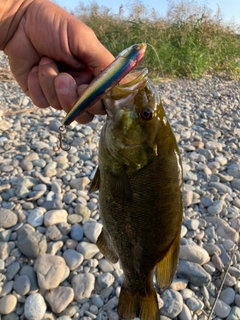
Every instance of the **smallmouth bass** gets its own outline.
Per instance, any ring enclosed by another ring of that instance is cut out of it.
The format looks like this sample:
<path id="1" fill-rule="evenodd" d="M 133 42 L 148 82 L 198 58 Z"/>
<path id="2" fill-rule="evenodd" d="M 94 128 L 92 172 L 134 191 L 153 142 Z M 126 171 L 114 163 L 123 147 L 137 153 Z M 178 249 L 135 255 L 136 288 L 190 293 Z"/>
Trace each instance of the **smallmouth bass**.
<path id="1" fill-rule="evenodd" d="M 103 228 L 96 243 L 101 251 L 113 264 L 119 260 L 124 273 L 124 278 L 119 299 L 118 314 L 123 319 L 131 319 L 138 317 L 142 320 L 158 320 L 159 316 L 157 297 L 153 282 L 153 276 L 155 271 L 157 283 L 161 290 L 166 289 L 171 283 L 177 267 L 182 219 L 182 190 L 183 186 L 181 162 L 175 138 L 165 114 L 159 95 L 152 82 L 147 76 L 148 70 L 144 69 L 129 74 L 103 98 L 107 113 L 107 118 L 102 130 L 99 145 L 99 166 L 91 185 L 89 192 L 99 191 L 99 202 Z"/>

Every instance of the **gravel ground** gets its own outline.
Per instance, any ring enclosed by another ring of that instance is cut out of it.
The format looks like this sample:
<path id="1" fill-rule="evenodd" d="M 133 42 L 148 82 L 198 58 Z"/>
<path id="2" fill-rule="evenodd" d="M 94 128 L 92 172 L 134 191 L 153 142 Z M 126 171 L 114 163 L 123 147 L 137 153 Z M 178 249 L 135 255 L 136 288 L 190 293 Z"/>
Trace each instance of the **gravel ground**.
<path id="1" fill-rule="evenodd" d="M 0 57 L 0 319 L 5 320 L 27 319 L 32 320 L 51 319 L 112 320 L 119 319 L 116 310 L 123 275 L 119 264 L 113 265 L 106 260 L 95 244 L 101 228 L 97 194 L 88 194 L 89 185 L 97 166 L 99 134 L 104 121 L 104 117 L 97 117 L 87 125 L 72 124 L 65 136 L 66 141 L 73 141 L 71 150 L 55 153 L 52 148 L 58 143 L 58 129 L 64 113 L 50 109 L 37 109 L 22 92 L 10 74 L 6 57 L 1 52 Z M 197 319 L 206 320 L 218 293 L 226 268 L 230 265 L 222 291 L 216 305 L 212 318 L 232 320 L 240 319 L 240 254 L 238 246 L 240 222 L 240 82 L 209 76 L 197 81 L 187 80 L 167 81 L 159 85 L 159 90 L 178 142 L 183 164 L 184 188 L 184 215 L 181 238 L 180 260 L 176 276 L 171 285 L 162 295 L 158 295 L 161 320 L 174 319 L 184 320 Z"/>

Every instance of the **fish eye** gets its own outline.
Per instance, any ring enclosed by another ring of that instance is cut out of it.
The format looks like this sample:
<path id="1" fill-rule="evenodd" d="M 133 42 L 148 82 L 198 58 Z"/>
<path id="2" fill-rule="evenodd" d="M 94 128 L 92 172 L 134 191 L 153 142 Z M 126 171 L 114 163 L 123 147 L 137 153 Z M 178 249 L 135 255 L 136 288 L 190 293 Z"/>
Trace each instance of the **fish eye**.
<path id="1" fill-rule="evenodd" d="M 142 119 L 146 120 L 150 120 L 152 119 L 153 111 L 152 109 L 146 107 L 144 108 L 143 108 L 140 114 Z"/>

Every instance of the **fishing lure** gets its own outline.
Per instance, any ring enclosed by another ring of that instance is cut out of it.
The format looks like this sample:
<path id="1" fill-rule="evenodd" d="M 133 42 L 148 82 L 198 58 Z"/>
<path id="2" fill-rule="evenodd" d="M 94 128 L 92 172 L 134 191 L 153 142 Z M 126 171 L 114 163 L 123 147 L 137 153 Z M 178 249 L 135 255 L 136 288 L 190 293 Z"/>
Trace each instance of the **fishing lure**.
<path id="1" fill-rule="evenodd" d="M 147 47 L 147 43 L 142 43 L 138 44 L 135 44 L 122 51 L 110 65 L 99 74 L 90 84 L 83 94 L 75 103 L 63 120 L 62 125 L 59 129 L 60 129 L 60 142 L 58 147 L 53 150 L 56 151 L 61 148 L 64 150 L 68 151 L 68 149 L 64 149 L 62 143 L 62 136 L 63 128 L 68 125 L 72 123 L 78 116 L 84 112 L 94 104 L 98 101 L 122 79 L 127 74 L 139 63 L 144 56 Z"/>

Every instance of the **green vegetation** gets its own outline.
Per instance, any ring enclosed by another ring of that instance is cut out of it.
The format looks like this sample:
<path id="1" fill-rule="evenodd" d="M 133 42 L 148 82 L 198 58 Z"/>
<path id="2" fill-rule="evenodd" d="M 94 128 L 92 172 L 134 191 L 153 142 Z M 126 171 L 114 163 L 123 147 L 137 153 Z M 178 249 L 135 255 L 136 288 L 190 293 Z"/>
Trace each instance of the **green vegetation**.
<path id="1" fill-rule="evenodd" d="M 194 1 L 186 0 L 176 2 L 169 0 L 168 5 L 168 11 L 166 17 L 161 17 L 157 12 L 146 7 L 139 1 L 133 3 L 127 8 L 130 13 L 126 16 L 124 12 L 125 8 L 121 6 L 119 9 L 119 14 L 112 14 L 110 9 L 99 5 L 95 2 L 92 2 L 88 5 L 80 4 L 75 15 L 93 29 L 102 43 L 115 55 L 122 51 L 125 48 L 135 43 L 144 42 L 150 43 L 156 50 L 160 60 L 160 64 L 153 50 L 149 47 L 144 59 L 144 65 L 157 75 L 188 77 L 196 78 L 208 73 L 220 73 L 222 72 L 236 76 L 240 74 L 240 38 L 236 33 L 240 33 L 236 26 L 224 23 L 219 9 L 214 15 L 210 9 L 205 6 L 199 6 Z"/>

